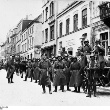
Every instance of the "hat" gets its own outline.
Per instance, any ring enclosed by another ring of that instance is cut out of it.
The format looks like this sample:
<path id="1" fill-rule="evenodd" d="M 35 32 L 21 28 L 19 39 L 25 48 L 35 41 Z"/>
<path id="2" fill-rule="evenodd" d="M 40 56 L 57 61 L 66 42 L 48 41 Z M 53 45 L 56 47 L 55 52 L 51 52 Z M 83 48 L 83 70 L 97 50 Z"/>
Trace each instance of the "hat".
<path id="1" fill-rule="evenodd" d="M 95 43 L 100 43 L 101 42 L 100 39 L 98 40 L 96 40 Z"/>

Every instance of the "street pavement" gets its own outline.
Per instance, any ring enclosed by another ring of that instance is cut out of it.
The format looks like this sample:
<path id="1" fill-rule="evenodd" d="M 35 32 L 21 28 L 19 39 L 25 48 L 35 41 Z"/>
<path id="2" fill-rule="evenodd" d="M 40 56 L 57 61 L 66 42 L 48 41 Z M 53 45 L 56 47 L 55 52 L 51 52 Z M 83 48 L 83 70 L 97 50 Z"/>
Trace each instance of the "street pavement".
<path id="1" fill-rule="evenodd" d="M 25 79 L 18 76 L 15 73 L 13 79 L 14 83 L 8 84 L 8 82 L 6 78 L 6 71 L 4 70 L 0 70 L 0 106 L 105 106 L 110 105 L 110 87 L 105 87 L 107 88 L 102 87 L 98 88 L 97 97 L 93 97 L 93 96 L 90 98 L 86 97 L 86 95 L 81 88 L 81 93 L 75 93 L 70 91 L 62 92 L 58 90 L 58 92 L 50 94 L 49 93 L 48 88 L 46 88 L 46 94 L 42 94 L 42 87 L 40 86 L 36 83 L 33 83 L 36 81 L 30 82 L 30 79 L 26 80 L 28 81 L 22 81 Z M 53 92 L 54 88 L 52 85 L 52 90 Z M 74 90 L 74 88 L 69 88 L 72 90 Z M 65 89 L 66 91 L 66 87 L 65 85 Z"/>

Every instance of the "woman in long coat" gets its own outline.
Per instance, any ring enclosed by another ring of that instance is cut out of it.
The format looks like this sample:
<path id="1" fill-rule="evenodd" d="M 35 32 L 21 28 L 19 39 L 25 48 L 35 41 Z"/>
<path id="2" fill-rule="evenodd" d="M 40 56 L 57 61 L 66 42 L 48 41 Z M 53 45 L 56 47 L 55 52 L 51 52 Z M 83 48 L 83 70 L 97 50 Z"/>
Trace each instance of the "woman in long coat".
<path id="1" fill-rule="evenodd" d="M 70 68 L 71 73 L 70 84 L 69 83 L 70 87 L 75 87 L 75 88 L 74 92 L 80 92 L 80 88 L 82 81 L 82 77 L 80 73 L 80 68 L 81 68 L 80 64 L 77 60 L 77 57 L 74 57 L 74 61 L 71 63 Z M 78 91 L 77 90 L 78 87 Z"/>
<path id="2" fill-rule="evenodd" d="M 58 60 L 55 62 L 54 67 L 54 73 L 53 86 L 55 86 L 55 90 L 52 92 L 57 92 L 57 86 L 61 86 L 61 89 L 63 93 L 64 91 L 64 85 L 66 85 L 66 77 L 64 73 L 66 66 L 62 60 L 62 57 L 60 56 L 58 56 Z"/>

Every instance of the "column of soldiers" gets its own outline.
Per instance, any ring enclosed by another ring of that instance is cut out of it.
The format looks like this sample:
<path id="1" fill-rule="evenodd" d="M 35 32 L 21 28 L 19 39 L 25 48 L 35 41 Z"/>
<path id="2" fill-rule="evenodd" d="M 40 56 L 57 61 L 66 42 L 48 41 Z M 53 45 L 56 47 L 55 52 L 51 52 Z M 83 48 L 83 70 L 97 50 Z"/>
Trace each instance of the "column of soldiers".
<path id="1" fill-rule="evenodd" d="M 100 71 L 96 69 L 89 69 L 91 68 L 95 68 L 97 64 L 101 70 L 102 73 L 105 62 L 104 61 L 104 50 L 100 45 L 99 47 L 100 42 L 98 41 L 95 42 L 96 44 L 93 50 L 89 44 L 89 41 L 84 41 L 84 45 L 80 50 L 80 55 L 79 53 L 80 58 L 77 57 L 79 56 L 71 57 L 65 52 L 62 56 L 62 54 L 57 56 L 58 57 L 47 58 L 47 55 L 45 54 L 44 53 L 41 57 L 41 59 L 32 59 L 34 60 L 29 59 L 26 61 L 15 61 L 14 63 L 13 57 L 9 62 L 8 60 L 6 71 L 7 69 L 7 73 L 8 83 L 13 83 L 13 75 L 15 70 L 18 76 L 19 71 L 22 79 L 24 74 L 25 76 L 25 80 L 23 81 L 27 81 L 27 78 L 30 78 L 31 83 L 34 79 L 36 84 L 37 83 L 42 86 L 43 94 L 46 93 L 46 87 L 50 88 L 49 89 L 49 94 L 52 94 L 52 92 L 51 86 L 54 86 L 54 90 L 53 92 L 58 92 L 58 85 L 63 93 L 65 91 L 64 87 L 66 86 L 66 90 L 69 91 L 71 91 L 70 87 L 74 87 L 74 92 L 80 93 L 80 88 L 82 87 L 85 93 L 86 91 L 87 93 L 87 97 L 91 97 L 91 89 L 94 93 L 95 98 L 96 96 L 96 82 L 98 75 L 96 74 Z"/>

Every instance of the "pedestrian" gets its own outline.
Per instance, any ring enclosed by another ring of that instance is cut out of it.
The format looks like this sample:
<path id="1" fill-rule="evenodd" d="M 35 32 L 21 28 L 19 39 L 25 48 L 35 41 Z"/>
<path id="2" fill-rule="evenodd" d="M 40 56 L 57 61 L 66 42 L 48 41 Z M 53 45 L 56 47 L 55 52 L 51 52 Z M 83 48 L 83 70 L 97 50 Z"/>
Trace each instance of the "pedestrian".
<path id="1" fill-rule="evenodd" d="M 49 60 L 48 60 L 46 55 L 44 53 L 42 56 L 42 59 L 39 63 L 40 75 L 41 73 L 40 78 L 40 84 L 41 86 L 42 84 L 43 94 L 46 93 L 45 86 L 48 86 L 49 88 L 49 94 L 52 94 L 51 87 L 51 83 L 49 75 L 49 70 L 50 70 L 52 66 Z"/>
<path id="2" fill-rule="evenodd" d="M 55 90 L 52 92 L 57 92 L 57 86 L 60 86 L 63 93 L 64 91 L 65 93 L 64 89 L 64 85 L 66 85 L 66 77 L 64 73 L 66 66 L 64 62 L 63 60 L 62 62 L 62 58 L 61 55 L 59 55 L 57 61 L 55 61 L 54 68 L 54 73 L 53 86 L 55 86 Z"/>
<path id="3" fill-rule="evenodd" d="M 10 59 L 7 63 L 7 77 L 6 78 L 8 79 L 8 83 L 14 83 L 13 80 L 13 75 L 15 71 L 15 67 L 14 56 L 11 57 L 10 55 Z"/>
<path id="4" fill-rule="evenodd" d="M 65 73 L 66 78 L 67 90 L 67 91 L 71 91 L 69 88 L 70 76 L 71 76 L 70 73 L 70 65 L 71 63 L 69 59 L 67 54 L 65 54 L 64 59 L 64 63 L 66 66 L 64 73 Z"/>
<path id="5" fill-rule="evenodd" d="M 71 76 L 69 85 L 71 86 L 69 87 L 75 87 L 75 90 L 71 92 L 80 92 L 80 88 L 82 83 L 82 77 L 80 73 L 80 70 L 81 66 L 79 62 L 77 61 L 77 57 L 74 57 L 74 59 L 70 66 Z"/>

